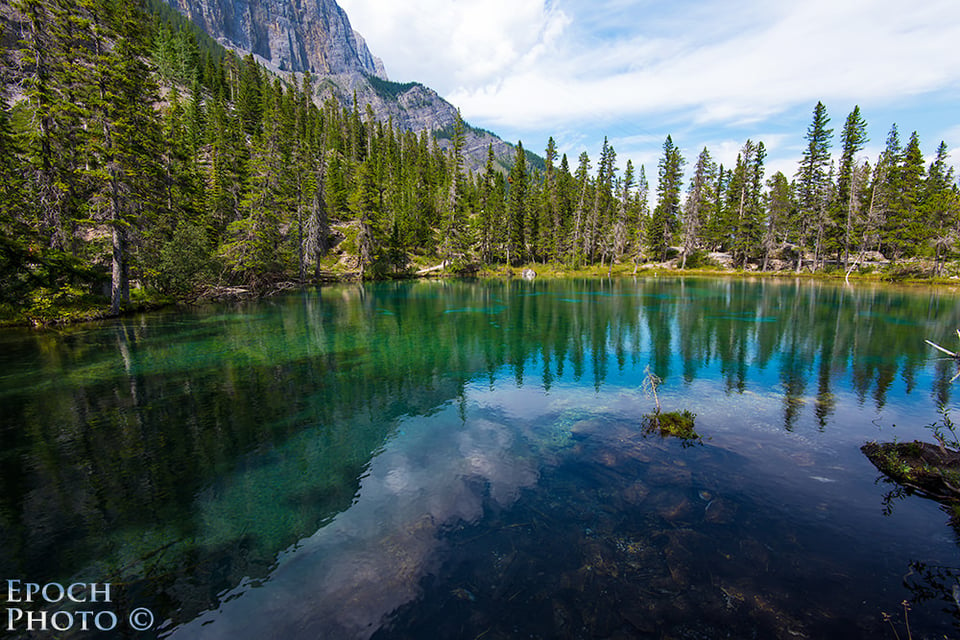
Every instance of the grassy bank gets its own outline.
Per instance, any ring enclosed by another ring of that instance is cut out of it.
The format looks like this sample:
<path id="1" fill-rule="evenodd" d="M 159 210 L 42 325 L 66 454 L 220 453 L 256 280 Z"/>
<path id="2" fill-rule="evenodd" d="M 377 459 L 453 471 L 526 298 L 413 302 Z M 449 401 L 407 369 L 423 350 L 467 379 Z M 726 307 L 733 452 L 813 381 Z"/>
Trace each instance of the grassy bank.
<path id="1" fill-rule="evenodd" d="M 915 265 L 899 265 L 894 268 L 855 270 L 848 275 L 843 270 L 803 271 L 797 273 L 792 270 L 762 271 L 751 269 L 735 269 L 712 265 L 680 269 L 670 263 L 623 263 L 603 266 L 593 265 L 576 268 L 554 263 L 533 263 L 516 266 L 495 265 L 459 271 L 449 268 L 433 267 L 421 259 L 409 272 L 395 276 L 401 278 L 441 278 L 469 276 L 484 279 L 522 278 L 526 270 L 532 270 L 539 279 L 589 279 L 639 277 L 685 277 L 782 278 L 870 283 L 928 285 L 960 287 L 960 276 L 952 274 L 960 265 L 952 265 L 947 276 L 935 277 Z M 110 317 L 108 299 L 70 287 L 55 291 L 37 290 L 26 305 L 16 308 L 11 305 L 0 305 L 0 326 L 52 326 L 100 320 Z M 255 290 L 245 287 L 205 287 L 180 298 L 145 289 L 132 289 L 130 303 L 122 310 L 120 316 L 182 304 L 198 304 L 268 296 L 302 286 L 316 286 L 324 283 L 358 281 L 358 271 L 346 267 L 347 261 L 327 265 L 321 281 L 303 283 L 283 282 L 264 290 Z"/>

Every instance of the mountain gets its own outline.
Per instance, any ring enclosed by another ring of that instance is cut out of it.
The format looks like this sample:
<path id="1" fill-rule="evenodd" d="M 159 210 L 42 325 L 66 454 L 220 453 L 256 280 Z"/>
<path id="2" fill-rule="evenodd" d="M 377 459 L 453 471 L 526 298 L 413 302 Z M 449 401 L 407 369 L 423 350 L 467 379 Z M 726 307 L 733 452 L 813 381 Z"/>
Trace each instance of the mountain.
<path id="1" fill-rule="evenodd" d="M 309 72 L 315 75 L 365 74 L 387 79 L 382 61 L 372 55 L 362 37 L 353 30 L 345 12 L 334 0 L 166 0 L 170 4 L 222 44 L 243 54 L 251 53 L 266 67 L 275 72 Z"/>
<path id="2" fill-rule="evenodd" d="M 353 29 L 346 13 L 334 0 L 165 0 L 171 5 L 223 45 L 243 55 L 251 54 L 266 68 L 281 76 L 309 73 L 314 76 L 315 98 L 319 103 L 331 96 L 347 106 L 351 105 L 355 94 L 360 107 L 370 104 L 377 118 L 383 121 L 391 119 L 398 129 L 419 132 L 425 130 L 433 133 L 441 146 L 449 146 L 457 109 L 428 87 L 416 82 L 400 83 L 390 81 L 382 61 L 371 53 L 362 36 Z M 465 138 L 465 158 L 468 169 L 476 170 L 483 167 L 487 158 L 487 149 L 490 144 L 501 166 L 511 165 L 515 152 L 513 147 L 489 132 L 469 127 Z"/>

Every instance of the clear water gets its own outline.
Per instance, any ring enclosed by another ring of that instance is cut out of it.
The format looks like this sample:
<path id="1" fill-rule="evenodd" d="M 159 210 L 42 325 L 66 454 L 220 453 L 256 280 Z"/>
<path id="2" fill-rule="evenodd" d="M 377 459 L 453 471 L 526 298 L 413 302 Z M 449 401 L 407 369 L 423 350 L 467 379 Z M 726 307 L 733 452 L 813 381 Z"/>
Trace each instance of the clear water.
<path id="1" fill-rule="evenodd" d="M 953 346 L 960 323 L 960 298 L 946 289 L 842 286 L 825 283 L 661 278 L 640 280 L 481 283 L 442 281 L 335 286 L 254 303 L 173 311 L 57 331 L 4 330 L 0 341 L 0 579 L 110 583 L 116 598 L 109 606 L 122 618 L 139 606 L 151 609 L 157 622 L 148 631 L 64 632 L 61 637 L 284 638 L 895 638 L 939 638 L 960 635 L 960 548 L 947 514 L 938 504 L 884 482 L 858 449 L 866 440 L 928 439 L 940 406 L 954 407 L 956 365 L 923 344 L 924 337 Z M 702 441 L 691 443 L 644 433 L 640 423 L 656 402 L 642 387 L 648 369 L 664 380 L 658 392 L 664 411 L 692 410 Z"/>

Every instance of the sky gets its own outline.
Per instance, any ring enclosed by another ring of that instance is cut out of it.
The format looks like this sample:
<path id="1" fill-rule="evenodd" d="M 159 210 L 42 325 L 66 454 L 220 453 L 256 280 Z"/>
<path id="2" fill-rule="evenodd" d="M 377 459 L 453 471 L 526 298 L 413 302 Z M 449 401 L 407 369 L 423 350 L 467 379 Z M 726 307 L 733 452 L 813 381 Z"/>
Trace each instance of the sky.
<path id="1" fill-rule="evenodd" d="M 896 123 L 903 144 L 915 130 L 928 161 L 942 140 L 951 149 L 951 165 L 960 165 L 960 117 L 960 2 L 953 0 L 567 0 L 338 0 L 375 55 L 381 58 L 392 81 L 420 81 L 460 108 L 465 121 L 542 155 L 551 135 L 574 169 L 581 151 L 587 151 L 595 167 L 605 136 L 617 153 L 618 164 L 644 165 L 653 191 L 664 140 L 669 134 L 686 159 L 688 176 L 699 152 L 706 146 L 714 159 L 730 167 L 747 138 L 767 147 L 767 176 L 778 170 L 792 177 L 803 152 L 815 105 L 822 100 L 834 131 L 832 151 L 839 158 L 843 122 L 856 104 L 867 122 L 869 142 L 860 155 L 873 162 L 883 148 L 891 126 Z"/>

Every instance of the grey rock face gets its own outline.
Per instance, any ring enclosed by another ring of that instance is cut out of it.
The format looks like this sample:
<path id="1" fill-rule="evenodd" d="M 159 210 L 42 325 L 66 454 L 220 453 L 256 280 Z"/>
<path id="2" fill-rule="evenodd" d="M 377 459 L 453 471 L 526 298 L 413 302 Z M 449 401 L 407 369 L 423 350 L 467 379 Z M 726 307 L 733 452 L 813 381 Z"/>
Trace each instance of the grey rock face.
<path id="1" fill-rule="evenodd" d="M 387 79 L 382 61 L 372 55 L 362 37 L 353 30 L 346 14 L 334 0 L 166 0 L 170 4 L 226 46 L 245 53 L 252 53 L 271 70 L 282 72 L 309 72 L 316 75 L 362 73 Z"/>

